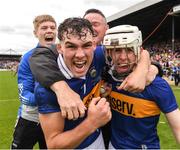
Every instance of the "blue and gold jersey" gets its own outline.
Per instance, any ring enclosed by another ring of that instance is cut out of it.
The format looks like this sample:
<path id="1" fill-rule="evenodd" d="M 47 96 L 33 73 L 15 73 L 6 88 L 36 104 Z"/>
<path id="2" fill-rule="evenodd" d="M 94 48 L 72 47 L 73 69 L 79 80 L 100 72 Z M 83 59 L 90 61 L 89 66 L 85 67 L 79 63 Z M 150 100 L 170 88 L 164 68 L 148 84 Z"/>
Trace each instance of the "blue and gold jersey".
<path id="1" fill-rule="evenodd" d="M 88 107 L 88 106 L 90 102 L 93 97 L 97 97 L 100 95 L 99 91 L 101 84 L 101 73 L 103 68 L 105 64 L 104 50 L 100 47 L 97 47 L 95 51 L 94 58 L 89 70 L 87 74 L 85 79 L 81 79 L 77 78 L 67 79 L 66 81 L 71 88 L 72 89 L 77 93 L 78 93 L 86 106 Z M 55 93 L 50 90 L 43 87 L 39 84 L 37 84 L 35 90 L 35 95 L 38 102 L 38 107 L 39 113 L 45 114 L 48 113 L 58 112 L 60 111 L 60 107 L 57 100 Z M 95 141 L 98 136 L 99 136 L 100 132 L 100 130 L 96 130 L 96 131 L 83 141 L 77 148 L 80 149 L 85 148 Z M 74 128 L 82 122 L 86 117 L 86 115 L 84 118 L 80 118 L 76 120 L 71 120 L 65 119 L 65 124 L 64 131 L 70 130 Z"/>
<path id="2" fill-rule="evenodd" d="M 113 113 L 111 124 L 111 131 L 112 133 L 111 142 L 114 148 L 119 149 L 123 148 L 128 149 L 138 149 L 147 148 L 149 149 L 160 148 L 158 135 L 157 134 L 157 124 L 159 120 L 160 112 L 167 113 L 171 112 L 178 108 L 174 95 L 170 87 L 166 81 L 160 77 L 156 77 L 154 81 L 150 85 L 146 87 L 144 91 L 140 93 L 131 93 L 122 90 L 118 91 L 116 87 L 118 83 L 111 80 L 112 88 L 112 92 L 108 98 L 110 102 L 112 110 L 112 115 Z"/>

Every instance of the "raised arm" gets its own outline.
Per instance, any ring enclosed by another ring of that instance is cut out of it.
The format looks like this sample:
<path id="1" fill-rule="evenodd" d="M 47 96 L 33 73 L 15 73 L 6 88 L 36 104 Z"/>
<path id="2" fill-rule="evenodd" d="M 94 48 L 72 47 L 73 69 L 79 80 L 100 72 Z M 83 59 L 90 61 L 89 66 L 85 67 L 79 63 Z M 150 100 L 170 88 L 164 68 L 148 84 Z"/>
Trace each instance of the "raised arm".
<path id="1" fill-rule="evenodd" d="M 58 68 L 57 61 L 58 53 L 55 46 L 50 47 L 52 48 L 42 47 L 36 48 L 31 58 L 30 59 L 30 64 L 31 70 L 36 81 L 37 81 L 42 85 L 45 87 L 50 88 L 55 92 L 60 106 L 62 111 L 62 115 L 63 117 L 67 117 L 69 119 L 76 119 L 79 117 L 84 115 L 85 111 L 85 107 L 80 98 L 79 94 L 75 93 L 67 84 L 64 80 L 65 80 L 65 78 Z"/>

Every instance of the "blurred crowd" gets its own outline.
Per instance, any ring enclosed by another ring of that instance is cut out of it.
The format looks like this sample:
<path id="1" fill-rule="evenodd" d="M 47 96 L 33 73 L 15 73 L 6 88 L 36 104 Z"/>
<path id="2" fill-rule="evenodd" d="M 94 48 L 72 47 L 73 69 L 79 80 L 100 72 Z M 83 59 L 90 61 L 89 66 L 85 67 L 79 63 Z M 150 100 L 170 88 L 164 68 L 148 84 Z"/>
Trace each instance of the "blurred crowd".
<path id="1" fill-rule="evenodd" d="M 145 48 L 149 51 L 151 56 L 151 60 L 154 61 L 159 62 L 163 69 L 164 75 L 164 77 L 166 77 L 170 80 L 175 82 L 173 83 L 177 86 L 180 85 L 180 39 L 177 39 L 175 42 L 174 50 L 172 50 L 172 45 L 171 41 L 163 42 L 159 42 L 155 44 L 147 45 Z M 0 60 L 0 69 L 4 69 L 9 70 L 16 71 L 17 67 L 18 67 L 19 61 L 17 60 Z"/>
<path id="2" fill-rule="evenodd" d="M 164 75 L 164 76 L 168 78 L 169 80 L 174 81 L 174 82 L 177 87 L 180 82 L 180 39 L 178 39 L 175 41 L 174 50 L 172 50 L 172 45 L 171 41 L 163 42 L 159 42 L 156 44 L 151 45 L 146 47 L 147 50 L 149 50 L 151 56 L 151 60 L 159 62 L 163 69 Z"/>
<path id="3" fill-rule="evenodd" d="M 7 70 L 16 71 L 17 67 L 18 67 L 19 61 L 15 60 L 0 60 L 0 69 L 3 70 Z"/>

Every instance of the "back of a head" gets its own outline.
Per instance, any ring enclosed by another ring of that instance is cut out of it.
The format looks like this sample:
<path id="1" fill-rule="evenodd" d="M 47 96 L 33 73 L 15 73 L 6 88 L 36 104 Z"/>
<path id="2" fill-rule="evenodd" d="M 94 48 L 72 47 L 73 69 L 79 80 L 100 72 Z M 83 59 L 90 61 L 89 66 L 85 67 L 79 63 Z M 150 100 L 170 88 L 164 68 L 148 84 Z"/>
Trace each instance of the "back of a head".
<path id="1" fill-rule="evenodd" d="M 86 36 L 84 31 L 85 30 L 89 32 L 93 35 L 94 33 L 91 23 L 87 20 L 83 18 L 74 17 L 72 18 L 68 18 L 66 19 L 59 25 L 58 30 L 58 38 L 59 40 L 63 40 L 64 38 L 64 34 L 66 34 L 67 38 L 70 34 L 73 35 L 71 34 L 75 35 L 78 35 L 80 39 L 81 38 L 85 36 Z"/>
<path id="2" fill-rule="evenodd" d="M 49 21 L 50 22 L 54 22 L 56 25 L 56 22 L 54 18 L 50 15 L 45 15 L 47 14 L 43 15 L 40 15 L 36 17 L 35 18 L 33 22 L 34 28 L 36 31 L 37 29 L 41 23 Z"/>

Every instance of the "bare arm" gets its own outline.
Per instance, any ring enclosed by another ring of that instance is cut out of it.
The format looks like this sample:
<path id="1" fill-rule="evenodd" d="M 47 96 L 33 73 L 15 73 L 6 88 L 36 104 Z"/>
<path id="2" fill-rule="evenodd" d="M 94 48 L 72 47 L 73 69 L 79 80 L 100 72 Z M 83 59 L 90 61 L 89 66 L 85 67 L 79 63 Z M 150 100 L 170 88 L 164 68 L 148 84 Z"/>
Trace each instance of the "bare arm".
<path id="1" fill-rule="evenodd" d="M 64 131 L 64 120 L 60 112 L 47 114 L 40 114 L 40 121 L 43 131 L 44 132 L 48 148 L 53 148 L 51 149 L 58 148 L 75 148 L 88 136 L 93 133 L 96 129 L 105 124 L 111 119 L 111 113 L 110 109 L 109 104 L 104 98 L 100 99 L 101 98 L 94 98 L 90 104 L 89 106 L 87 118 L 80 124 L 72 130 Z"/>
<path id="2" fill-rule="evenodd" d="M 165 114 L 171 128 L 175 137 L 177 142 L 180 144 L 180 110 L 178 109 L 177 109 L 172 112 Z"/>
<path id="3" fill-rule="evenodd" d="M 150 65 L 146 79 L 146 86 L 150 84 L 155 78 L 159 71 L 157 67 L 153 65 Z"/>

